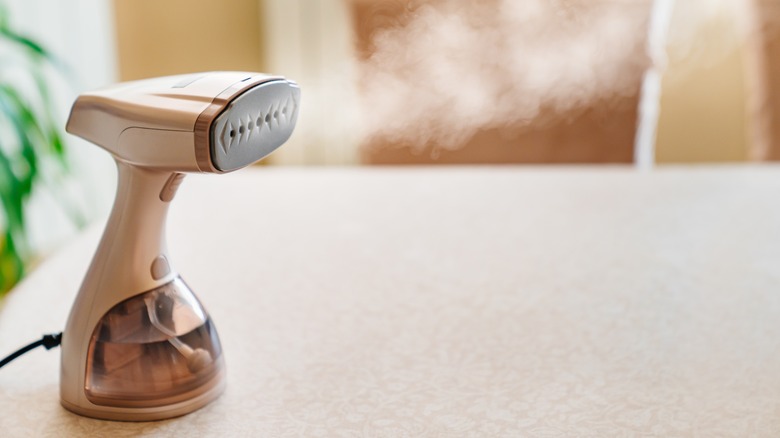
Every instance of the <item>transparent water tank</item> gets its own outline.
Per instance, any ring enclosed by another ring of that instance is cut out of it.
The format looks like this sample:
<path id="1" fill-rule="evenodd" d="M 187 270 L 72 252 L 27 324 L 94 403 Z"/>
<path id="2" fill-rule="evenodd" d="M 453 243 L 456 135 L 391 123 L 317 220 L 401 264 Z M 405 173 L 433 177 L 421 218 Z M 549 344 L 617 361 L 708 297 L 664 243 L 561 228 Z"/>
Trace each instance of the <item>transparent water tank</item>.
<path id="1" fill-rule="evenodd" d="M 224 366 L 218 335 L 205 310 L 185 283 L 179 278 L 151 291 L 130 298 L 114 306 L 99 322 L 91 338 L 88 351 L 85 389 L 88 400 L 97 405 L 121 407 L 150 407 L 167 405 L 194 398 L 219 384 Z"/>

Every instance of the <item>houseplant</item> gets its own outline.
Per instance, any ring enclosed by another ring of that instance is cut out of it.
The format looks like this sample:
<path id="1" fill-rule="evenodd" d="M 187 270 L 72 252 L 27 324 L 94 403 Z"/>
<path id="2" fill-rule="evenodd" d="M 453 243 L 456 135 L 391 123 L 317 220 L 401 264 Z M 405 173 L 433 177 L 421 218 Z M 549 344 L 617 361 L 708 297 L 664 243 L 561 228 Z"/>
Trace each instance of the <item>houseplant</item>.
<path id="1" fill-rule="evenodd" d="M 27 225 L 28 201 L 37 188 L 46 187 L 55 190 L 68 168 L 65 147 L 48 80 L 52 72 L 63 72 L 63 64 L 39 43 L 16 32 L 9 22 L 7 11 L 0 5 L 0 201 L 0 296 L 6 292 L 21 279 L 34 255 L 29 244 L 29 231 Z M 78 223 L 83 222 L 75 211 L 63 204 L 71 218 Z M 62 203 L 62 196 L 53 196 Z"/>

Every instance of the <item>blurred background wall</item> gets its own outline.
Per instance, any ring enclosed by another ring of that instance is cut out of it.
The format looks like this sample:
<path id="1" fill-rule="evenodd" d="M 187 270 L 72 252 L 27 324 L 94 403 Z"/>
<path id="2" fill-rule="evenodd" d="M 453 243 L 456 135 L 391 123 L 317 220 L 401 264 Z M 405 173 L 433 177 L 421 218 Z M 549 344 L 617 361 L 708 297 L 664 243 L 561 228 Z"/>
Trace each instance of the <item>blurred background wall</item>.
<path id="1" fill-rule="evenodd" d="M 299 126 L 290 142 L 264 163 L 277 165 L 444 164 L 524 163 L 529 164 L 633 164 L 643 76 L 654 64 L 662 74 L 654 157 L 659 164 L 780 160 L 780 3 L 773 0 L 676 0 L 673 7 L 663 57 L 652 60 L 647 51 L 651 7 L 663 0 L 522 0 L 487 0 L 479 2 L 437 0 L 4 0 L 12 27 L 40 42 L 61 60 L 68 73 L 51 77 L 57 115 L 63 127 L 72 101 L 82 91 L 124 80 L 208 70 L 248 70 L 278 73 L 298 80 L 304 90 Z M 105 152 L 67 135 L 73 177 L 61 183 L 89 219 L 107 213 L 113 194 L 115 168 Z M 28 215 L 31 242 L 44 250 L 74 232 L 74 228 L 55 207 L 52 193 L 40 190 L 28 201 L 34 214 Z"/>
<path id="2" fill-rule="evenodd" d="M 750 160 L 757 139 L 751 138 L 754 133 L 751 127 L 758 120 L 750 120 L 749 109 L 751 94 L 758 91 L 758 79 L 749 64 L 763 33 L 759 26 L 750 22 L 754 17 L 755 5 L 748 1 L 691 0 L 687 2 L 678 1 L 672 16 L 669 43 L 667 47 L 668 67 L 664 73 L 656 149 L 656 161 L 660 163 L 735 162 Z M 691 17 L 697 17 L 691 26 Z"/>
<path id="3" fill-rule="evenodd" d="M 350 113 L 360 100 L 361 62 L 372 56 L 372 39 L 384 29 L 404 27 L 420 8 L 437 1 L 373 0 L 253 0 L 191 1 L 113 0 L 119 79 L 123 80 L 200 70 L 225 69 L 276 71 L 297 79 L 306 89 L 303 121 L 291 144 L 279 151 L 270 161 L 279 164 L 527 163 L 632 163 L 642 69 L 626 70 L 634 87 L 617 97 L 591 102 L 561 113 L 542 108 L 537 121 L 483 127 L 456 147 L 442 148 L 435 144 L 413 145 L 393 140 L 361 138 L 357 117 Z M 775 1 L 745 2 L 722 0 L 694 0 L 676 3 L 668 49 L 669 57 L 664 75 L 655 155 L 658 163 L 742 161 L 766 156 L 768 132 L 762 133 L 755 107 L 761 81 L 775 76 L 756 67 L 756 59 L 773 60 L 771 32 L 766 33 L 766 17 L 777 15 Z M 650 1 L 614 2 L 625 13 L 646 24 Z M 637 27 L 636 65 L 641 65 L 647 26 Z M 582 8 L 605 2 L 570 2 Z M 770 60 L 763 68 L 774 68 Z M 677 32 L 682 26 L 693 30 Z"/>
<path id="4" fill-rule="evenodd" d="M 260 3 L 256 0 L 194 1 L 189 0 L 113 0 L 116 27 L 119 79 L 129 80 L 207 70 L 237 70 L 254 71 L 263 70 L 266 56 L 260 28 Z"/>

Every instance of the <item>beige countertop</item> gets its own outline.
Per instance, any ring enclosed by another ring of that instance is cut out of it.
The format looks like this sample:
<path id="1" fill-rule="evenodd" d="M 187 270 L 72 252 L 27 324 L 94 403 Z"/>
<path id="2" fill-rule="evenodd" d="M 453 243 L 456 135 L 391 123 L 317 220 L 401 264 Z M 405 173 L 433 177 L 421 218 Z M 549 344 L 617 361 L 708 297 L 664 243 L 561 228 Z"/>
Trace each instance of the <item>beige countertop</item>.
<path id="1" fill-rule="evenodd" d="M 229 388 L 215 403 L 182 418 L 152 423 L 105 422 L 72 415 L 58 405 L 58 351 L 36 350 L 0 370 L 0 436 L 335 436 L 339 437 L 470 436 L 780 436 L 780 167 L 675 167 L 644 174 L 620 167 L 341 168 L 259 168 L 222 176 L 189 175 L 175 200 L 169 218 L 169 241 L 174 265 L 204 303 L 219 330 L 227 364 Z M 63 247 L 3 300 L 0 310 L 0 356 L 46 333 L 60 331 L 101 232 L 101 223 Z"/>

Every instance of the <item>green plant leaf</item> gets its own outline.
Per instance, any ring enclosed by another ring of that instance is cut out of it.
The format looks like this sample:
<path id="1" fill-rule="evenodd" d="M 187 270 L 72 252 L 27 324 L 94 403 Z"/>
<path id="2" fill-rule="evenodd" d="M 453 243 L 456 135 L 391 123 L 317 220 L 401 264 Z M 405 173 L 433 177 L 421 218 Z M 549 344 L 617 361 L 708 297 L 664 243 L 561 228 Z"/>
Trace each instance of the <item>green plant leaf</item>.
<path id="1" fill-rule="evenodd" d="M 0 297 L 4 294 L 23 277 L 25 270 L 24 263 L 15 247 L 14 239 L 11 233 L 7 232 L 2 237 L 2 242 L 0 242 Z"/>
<path id="2" fill-rule="evenodd" d="M 0 170 L 4 175 L 2 187 L 2 204 L 4 208 L 4 214 L 6 221 L 6 228 L 10 230 L 22 229 L 24 225 L 24 215 L 22 205 L 23 198 L 20 181 L 15 176 L 7 164 L 7 160 L 3 159 L 0 162 Z"/>
<path id="3" fill-rule="evenodd" d="M 69 167 L 66 159 L 66 155 L 64 146 L 57 121 L 57 117 L 53 114 L 54 103 L 46 80 L 41 69 L 35 69 L 32 75 L 42 102 L 42 107 L 40 117 L 40 122 L 42 126 L 47 132 L 47 144 L 65 170 Z"/>
<path id="4" fill-rule="evenodd" d="M 32 80 L 32 88 L 19 84 L 0 82 L 0 129 L 7 128 L 9 135 L 2 137 L 2 141 L 11 141 L 0 146 L 0 203 L 4 229 L 0 229 L 0 295 L 11 287 L 24 275 L 26 262 L 31 257 L 25 221 L 25 206 L 36 187 L 48 188 L 70 219 L 79 227 L 85 225 L 84 217 L 61 189 L 61 182 L 68 169 L 67 153 L 61 132 L 59 120 L 55 112 L 55 103 L 49 88 L 48 73 L 55 72 L 75 84 L 65 63 L 36 41 L 18 33 L 10 27 L 5 7 L 0 3 L 0 40 L 9 43 L 8 47 L 19 55 L 0 60 L 0 74 L 9 67 L 13 69 L 23 68 Z"/>
<path id="5" fill-rule="evenodd" d="M 22 183 L 22 192 L 25 197 L 31 193 L 33 183 L 37 175 L 39 158 L 36 149 L 36 144 L 45 140 L 45 135 L 30 109 L 14 89 L 7 85 L 0 84 L 0 113 L 10 122 L 20 146 L 20 161 L 15 168 L 24 167 L 15 173 Z"/>
<path id="6" fill-rule="evenodd" d="M 0 3 L 0 28 L 7 28 L 9 27 L 9 23 L 8 18 L 9 16 L 7 8 L 4 3 Z"/>
<path id="7" fill-rule="evenodd" d="M 55 62 L 56 57 L 38 43 L 29 38 L 17 33 L 10 29 L 7 24 L 0 26 L 0 34 L 5 40 L 18 45 L 26 49 L 32 54 Z"/>

